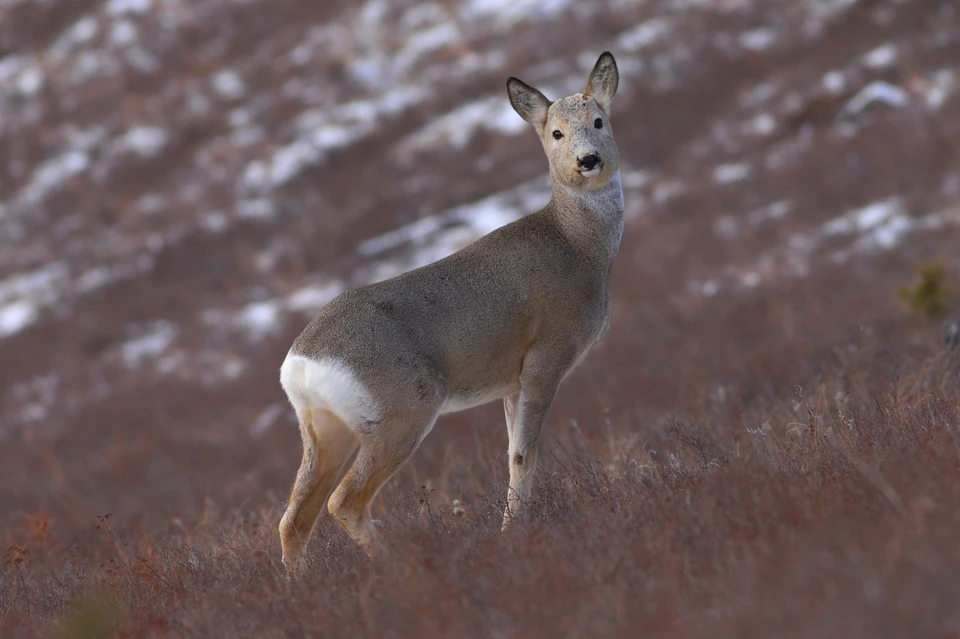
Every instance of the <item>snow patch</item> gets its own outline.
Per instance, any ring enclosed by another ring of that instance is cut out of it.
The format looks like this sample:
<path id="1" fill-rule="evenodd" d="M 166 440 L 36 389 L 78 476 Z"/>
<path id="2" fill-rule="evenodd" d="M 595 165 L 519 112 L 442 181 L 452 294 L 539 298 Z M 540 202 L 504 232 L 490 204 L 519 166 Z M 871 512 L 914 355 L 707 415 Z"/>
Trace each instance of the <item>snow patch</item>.
<path id="1" fill-rule="evenodd" d="M 14 299 L 21 298 L 36 301 L 42 304 L 52 302 L 57 296 L 59 290 L 67 280 L 68 270 L 63 263 L 55 263 L 27 273 L 12 276 L 0 282 L 0 302 L 6 302 Z"/>
<path id="2" fill-rule="evenodd" d="M 747 131 L 755 135 L 765 137 L 773 133 L 777 127 L 777 121 L 770 113 L 760 113 L 747 123 Z"/>
<path id="3" fill-rule="evenodd" d="M 158 70 L 160 66 L 158 59 L 140 46 L 134 46 L 128 50 L 125 56 L 126 62 L 134 69 L 145 74 L 149 74 Z"/>
<path id="4" fill-rule="evenodd" d="M 145 158 L 154 156 L 166 146 L 168 138 L 166 131 L 158 126 L 149 126 L 144 125 L 131 128 L 114 141 L 113 148 L 115 152 L 131 152 Z"/>
<path id="5" fill-rule="evenodd" d="M 69 179 L 85 171 L 89 165 L 89 158 L 86 152 L 76 150 L 69 150 L 42 163 L 35 170 L 29 183 L 22 191 L 18 199 L 27 205 L 36 204 L 42 200 L 50 193 L 59 188 Z"/>
<path id="6" fill-rule="evenodd" d="M 910 217 L 899 198 L 892 198 L 876 202 L 861 208 L 850 211 L 843 216 L 827 222 L 823 227 L 824 235 L 851 234 L 859 234 L 860 236 L 850 249 L 838 252 L 834 257 L 841 261 L 847 258 L 852 251 L 861 251 L 879 249 L 890 249 L 898 245 L 902 237 L 914 229 L 918 222 Z"/>
<path id="7" fill-rule="evenodd" d="M 145 215 L 153 215 L 163 210 L 166 205 L 166 201 L 164 197 L 155 193 L 148 193 L 141 196 L 137 201 L 135 207 L 138 212 Z"/>
<path id="8" fill-rule="evenodd" d="M 740 106 L 746 109 L 750 109 L 755 108 L 766 102 L 776 95 L 780 87 L 776 82 L 763 82 L 754 86 L 741 97 L 739 101 Z"/>
<path id="9" fill-rule="evenodd" d="M 626 190 L 633 190 L 642 189 L 650 183 L 652 176 L 649 171 L 641 170 L 633 170 L 629 171 L 623 171 L 621 175 L 621 180 L 622 188 Z"/>
<path id="10" fill-rule="evenodd" d="M 85 16 L 76 22 L 58 39 L 53 48 L 56 53 L 65 53 L 78 45 L 84 44 L 92 39 L 97 33 L 99 29 L 98 21 L 93 16 Z"/>
<path id="11" fill-rule="evenodd" d="M 256 439 L 263 436 L 277 421 L 284 413 L 287 407 L 286 404 L 277 402 L 271 405 L 262 410 L 253 423 L 249 431 L 251 437 Z"/>
<path id="12" fill-rule="evenodd" d="M 840 217 L 825 223 L 823 229 L 826 235 L 846 234 L 871 230 L 893 217 L 904 214 L 901 201 L 897 198 L 892 198 L 874 203 L 859 209 L 852 210 Z"/>
<path id="13" fill-rule="evenodd" d="M 231 381 L 236 379 L 246 372 L 249 366 L 247 361 L 233 353 L 214 350 L 188 351 L 180 349 L 166 354 L 157 361 L 157 371 L 162 375 L 172 375 L 183 381 L 198 383 L 205 387 L 215 387 L 226 381 Z"/>
<path id="14" fill-rule="evenodd" d="M 449 22 L 444 22 L 413 34 L 408 38 L 403 48 L 394 59 L 394 64 L 403 70 L 412 67 L 420 57 L 431 52 L 456 43 L 461 40 L 461 34 L 455 23 Z"/>
<path id="15" fill-rule="evenodd" d="M 31 97 L 38 93 L 44 84 L 45 76 L 43 70 L 38 66 L 31 66 L 22 71 L 17 80 L 17 88 L 20 94 L 26 97 Z"/>
<path id="16" fill-rule="evenodd" d="M 295 311 L 318 311 L 344 291 L 344 286 L 342 282 L 334 281 L 322 285 L 308 286 L 297 290 L 287 296 L 285 305 L 288 310 Z"/>
<path id="17" fill-rule="evenodd" d="M 113 16 L 118 16 L 126 14 L 143 14 L 150 10 L 152 6 L 152 0 L 109 0 L 106 5 L 107 13 Z"/>
<path id="18" fill-rule="evenodd" d="M 711 297 L 717 294 L 720 288 L 719 284 L 715 281 L 709 280 L 698 285 L 699 291 L 704 297 Z"/>
<path id="19" fill-rule="evenodd" d="M 749 267 L 727 269 L 732 283 L 742 288 L 752 288 L 779 275 L 802 277 L 809 273 L 812 255 L 823 246 L 825 238 L 847 236 L 852 239 L 847 246 L 834 252 L 830 258 L 835 262 L 842 263 L 854 255 L 874 250 L 889 250 L 898 246 L 906 235 L 921 230 L 934 230 L 949 225 L 960 225 L 960 210 L 948 210 L 921 217 L 910 217 L 902 199 L 893 197 L 851 210 L 809 231 L 796 233 L 789 237 L 784 247 L 762 255 Z M 747 220 L 752 224 L 784 217 L 792 207 L 788 201 L 777 201 L 748 215 Z M 719 220 L 715 228 L 719 234 L 729 235 L 738 233 L 736 220 Z M 714 293 L 697 280 L 689 283 L 690 291 L 708 296 Z"/>
<path id="20" fill-rule="evenodd" d="M 241 98 L 246 92 L 246 86 L 240 75 L 236 71 L 230 70 L 224 70 L 217 73 L 212 77 L 211 82 L 214 91 L 224 99 L 229 100 L 233 100 Z"/>
<path id="21" fill-rule="evenodd" d="M 72 70 L 69 74 L 69 80 L 72 86 L 77 87 L 96 77 L 113 74 L 119 71 L 120 65 L 116 56 L 101 50 L 85 50 L 72 58 Z"/>
<path id="22" fill-rule="evenodd" d="M 132 369 L 141 365 L 145 360 L 158 358 L 167 350 L 176 337 L 179 331 L 173 323 L 166 320 L 159 320 L 141 328 L 144 334 L 124 342 L 120 347 L 120 356 L 126 366 Z"/>
<path id="23" fill-rule="evenodd" d="M 449 255 L 496 229 L 544 206 L 550 199 L 550 181 L 545 178 L 538 178 L 506 191 L 489 196 L 476 202 L 456 207 L 437 215 L 423 218 L 417 221 L 366 241 L 360 247 L 361 254 L 373 260 L 367 271 L 361 271 L 359 277 L 365 283 L 379 281 L 436 261 Z"/>
<path id="24" fill-rule="evenodd" d="M 890 250 L 900 245 L 904 236 L 921 230 L 934 231 L 948 225 L 960 226 L 960 210 L 950 209 L 918 217 L 910 217 L 906 210 L 898 200 L 894 199 L 874 204 L 852 213 L 858 220 L 858 228 L 862 233 L 850 248 L 836 252 L 832 258 L 838 262 L 843 262 L 853 254 L 879 250 Z"/>
<path id="25" fill-rule="evenodd" d="M 257 340 L 273 333 L 279 328 L 280 312 L 280 304 L 275 300 L 267 300 L 248 304 L 242 308 L 236 320 L 236 324 L 244 330 L 251 339 Z"/>
<path id="26" fill-rule="evenodd" d="M 388 50 L 382 46 L 388 39 L 375 43 L 373 38 L 368 37 L 361 48 L 370 50 L 365 56 L 356 57 L 349 62 L 348 70 L 353 77 L 371 89 L 379 91 L 386 85 L 396 85 L 415 68 L 419 61 L 432 52 L 462 44 L 463 36 L 456 21 L 450 20 L 431 25 L 421 30 L 403 34 L 400 39 L 402 46 L 395 50 Z M 372 28 L 359 26 L 355 33 L 369 33 Z M 357 47 L 355 43 L 347 41 L 343 44 L 347 47 Z M 382 25 L 378 25 L 373 29 L 382 29 Z"/>
<path id="27" fill-rule="evenodd" d="M 728 163 L 716 167 L 713 173 L 714 181 L 719 184 L 727 184 L 741 181 L 748 177 L 751 172 L 751 166 L 747 163 Z"/>
<path id="28" fill-rule="evenodd" d="M 75 287 L 79 293 L 84 294 L 96 289 L 100 288 L 110 282 L 112 278 L 110 269 L 105 267 L 96 267 L 86 270 L 76 281 Z"/>
<path id="29" fill-rule="evenodd" d="M 739 274 L 738 281 L 741 286 L 745 288 L 754 288 L 762 283 L 762 278 L 759 273 L 752 271 L 746 271 Z"/>
<path id="30" fill-rule="evenodd" d="M 655 204 L 662 205 L 674 198 L 679 196 L 686 192 L 687 187 L 681 180 L 674 178 L 667 178 L 659 181 L 654 187 L 652 197 Z"/>
<path id="31" fill-rule="evenodd" d="M 944 69 L 936 71 L 929 80 L 921 83 L 920 90 L 928 107 L 935 110 L 941 109 L 951 95 L 956 89 L 957 82 L 955 73 L 951 70 Z"/>
<path id="32" fill-rule="evenodd" d="M 423 98 L 423 90 L 405 87 L 387 92 L 376 100 L 351 102 L 332 108 L 314 109 L 303 112 L 297 119 L 298 138 L 282 147 L 267 160 L 255 160 L 247 165 L 243 177 L 243 183 L 249 189 L 260 192 L 271 191 L 291 181 L 307 167 L 318 164 L 331 151 L 343 148 L 375 131 L 382 118 L 396 114 Z"/>
<path id="33" fill-rule="evenodd" d="M 717 235 L 726 239 L 735 239 L 739 234 L 740 226 L 735 217 L 728 215 L 723 215 L 714 224 L 714 231 Z"/>
<path id="34" fill-rule="evenodd" d="M 14 77 L 18 75 L 26 68 L 28 63 L 26 57 L 13 55 L 0 58 L 0 85 L 4 85 Z"/>
<path id="35" fill-rule="evenodd" d="M 751 51 L 760 51 L 770 48 L 775 42 L 777 37 L 777 33 L 774 29 L 766 28 L 758 28 L 743 33 L 739 35 L 737 40 L 740 46 L 745 49 Z"/>
<path id="36" fill-rule="evenodd" d="M 898 57 L 898 48 L 892 44 L 886 44 L 872 50 L 863 56 L 864 65 L 872 69 L 881 69 L 890 67 L 895 63 Z"/>
<path id="37" fill-rule="evenodd" d="M 136 41 L 138 35 L 138 31 L 135 25 L 129 20 L 123 19 L 117 21 L 112 27 L 110 32 L 109 39 L 110 43 L 118 47 L 124 47 Z"/>
<path id="38" fill-rule="evenodd" d="M 368 257 L 382 253 L 407 243 L 423 242 L 440 228 L 442 221 L 439 216 L 429 216 L 364 241 L 358 247 L 359 254 Z"/>
<path id="39" fill-rule="evenodd" d="M 616 41 L 619 48 L 627 51 L 635 52 L 648 47 L 658 42 L 672 31 L 674 27 L 673 22 L 666 18 L 654 18 L 619 34 Z"/>
<path id="40" fill-rule="evenodd" d="M 525 20 L 542 20 L 559 14 L 572 4 L 572 0 L 469 0 L 461 10 L 461 18 L 468 22 L 473 19 L 493 19 L 502 26 L 509 26 Z"/>
<path id="41" fill-rule="evenodd" d="M 8 304 L 0 305 L 0 339 L 10 336 L 24 329 L 35 321 L 38 315 L 37 307 L 25 300 L 19 300 Z"/>
<path id="42" fill-rule="evenodd" d="M 223 233 L 229 226 L 229 220 L 225 214 L 218 212 L 210 212 L 203 215 L 200 221 L 200 225 L 205 231 L 216 234 Z"/>
<path id="43" fill-rule="evenodd" d="M 297 140 L 292 143 L 280 148 L 267 163 L 256 161 L 250 164 L 244 172 L 244 181 L 250 188 L 258 190 L 280 186 L 288 182 L 300 173 L 305 167 L 318 161 L 321 155 L 320 150 L 314 147 L 312 143 L 306 140 Z"/>
<path id="44" fill-rule="evenodd" d="M 836 94 L 840 93 L 846 88 L 847 82 L 844 72 L 835 70 L 825 73 L 821 81 L 825 89 L 831 93 Z"/>
<path id="45" fill-rule="evenodd" d="M 25 423 L 31 423 L 39 421 L 47 417 L 57 397 L 57 391 L 60 384 L 60 378 L 55 372 L 46 375 L 35 377 L 26 382 L 11 387 L 4 395 L 0 407 L 0 422 L 12 419 Z"/>
<path id="46" fill-rule="evenodd" d="M 748 216 L 749 223 L 753 225 L 758 225 L 768 221 L 781 219 L 787 215 L 792 209 L 792 204 L 786 200 L 780 200 L 751 212 Z"/>
<path id="47" fill-rule="evenodd" d="M 134 259 L 110 267 L 104 266 L 94 267 L 85 271 L 75 280 L 73 293 L 86 294 L 94 290 L 99 289 L 118 281 L 132 278 L 147 272 L 154 267 L 154 259 L 149 255 L 141 253 Z M 157 241 L 153 235 L 147 242 L 148 249 L 154 252 L 162 248 L 163 242 Z"/>
<path id="48" fill-rule="evenodd" d="M 506 135 L 515 135 L 527 130 L 527 123 L 517 115 L 505 97 L 495 96 L 465 105 L 435 119 L 429 124 L 407 137 L 401 144 L 401 148 L 421 150 L 448 144 L 456 149 L 460 149 L 467 145 L 479 129 Z"/>
<path id="49" fill-rule="evenodd" d="M 878 103 L 893 107 L 903 107 L 909 102 L 909 97 L 906 91 L 899 87 L 883 81 L 875 81 L 865 87 L 843 107 L 843 113 L 854 114 L 862 112 L 870 105 Z"/>
<path id="50" fill-rule="evenodd" d="M 254 199 L 244 200 L 238 203 L 236 209 L 237 215 L 242 218 L 253 219 L 268 219 L 273 217 L 276 213 L 275 206 L 271 200 L 267 198 L 256 198 Z"/>

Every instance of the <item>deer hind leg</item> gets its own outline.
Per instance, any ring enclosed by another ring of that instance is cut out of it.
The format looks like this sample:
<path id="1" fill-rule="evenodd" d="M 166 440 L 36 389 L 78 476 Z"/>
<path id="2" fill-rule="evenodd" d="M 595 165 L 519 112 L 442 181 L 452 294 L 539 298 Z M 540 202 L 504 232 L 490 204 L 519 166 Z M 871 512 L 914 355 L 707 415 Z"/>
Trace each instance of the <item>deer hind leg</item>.
<path id="1" fill-rule="evenodd" d="M 331 496 L 329 502 L 329 511 L 351 537 L 371 557 L 382 557 L 388 553 L 370 516 L 370 504 L 384 484 L 408 461 L 432 427 L 438 416 L 439 407 L 438 403 L 434 406 L 400 417 L 393 417 L 379 424 L 376 431 L 363 433 L 360 437 L 359 450 L 350 468 Z"/>
<path id="2" fill-rule="evenodd" d="M 283 562 L 289 570 L 293 570 L 301 555 L 305 544 L 341 471 L 356 447 L 356 439 L 346 425 L 330 412 L 302 408 L 298 413 L 303 443 L 303 458 L 291 494 L 287 509 L 280 522 L 280 529 Z"/>

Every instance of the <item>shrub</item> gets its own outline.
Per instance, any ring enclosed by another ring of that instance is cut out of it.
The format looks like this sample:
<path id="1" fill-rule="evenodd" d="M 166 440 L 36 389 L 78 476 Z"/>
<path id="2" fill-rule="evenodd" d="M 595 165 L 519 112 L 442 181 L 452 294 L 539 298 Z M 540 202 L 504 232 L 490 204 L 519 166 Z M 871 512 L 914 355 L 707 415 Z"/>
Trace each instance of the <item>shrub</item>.
<path id="1" fill-rule="evenodd" d="M 901 297 L 910 308 L 931 319 L 940 317 L 946 313 L 952 291 L 946 282 L 946 268 L 942 262 L 936 261 L 922 263 L 916 269 L 917 279 L 911 287 L 901 287 L 899 291 Z"/>

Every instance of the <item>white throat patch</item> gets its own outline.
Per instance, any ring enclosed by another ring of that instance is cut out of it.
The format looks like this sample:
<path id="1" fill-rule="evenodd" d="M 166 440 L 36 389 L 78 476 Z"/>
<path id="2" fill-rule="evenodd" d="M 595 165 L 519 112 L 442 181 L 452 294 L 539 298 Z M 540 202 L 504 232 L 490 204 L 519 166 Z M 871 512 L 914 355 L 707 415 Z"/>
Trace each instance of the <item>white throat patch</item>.
<path id="1" fill-rule="evenodd" d="M 610 218 L 617 215 L 622 215 L 625 206 L 620 173 L 619 169 L 610 182 L 600 189 L 592 190 L 575 189 L 565 185 L 562 187 L 569 195 L 591 210 L 596 211 L 602 218 Z"/>

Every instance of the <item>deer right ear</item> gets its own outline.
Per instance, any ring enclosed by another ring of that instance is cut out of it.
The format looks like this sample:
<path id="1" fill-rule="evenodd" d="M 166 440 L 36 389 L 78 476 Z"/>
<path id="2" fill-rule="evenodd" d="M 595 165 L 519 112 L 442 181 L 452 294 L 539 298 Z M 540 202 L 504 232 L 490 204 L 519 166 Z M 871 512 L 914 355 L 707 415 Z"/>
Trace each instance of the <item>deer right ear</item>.
<path id="1" fill-rule="evenodd" d="M 541 92 L 514 77 L 510 77 L 507 82 L 507 90 L 511 105 L 523 119 L 533 125 L 539 130 L 545 126 L 550 102 Z"/>
<path id="2" fill-rule="evenodd" d="M 598 60 L 589 77 L 583 94 L 593 97 L 605 112 L 609 114 L 611 104 L 618 88 L 619 74 L 615 60 L 611 52 L 604 52 Z"/>

